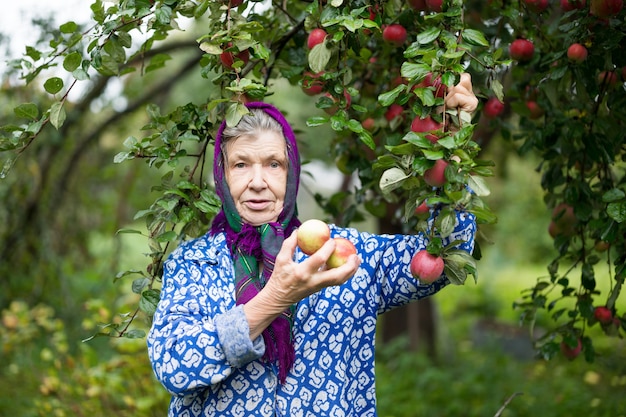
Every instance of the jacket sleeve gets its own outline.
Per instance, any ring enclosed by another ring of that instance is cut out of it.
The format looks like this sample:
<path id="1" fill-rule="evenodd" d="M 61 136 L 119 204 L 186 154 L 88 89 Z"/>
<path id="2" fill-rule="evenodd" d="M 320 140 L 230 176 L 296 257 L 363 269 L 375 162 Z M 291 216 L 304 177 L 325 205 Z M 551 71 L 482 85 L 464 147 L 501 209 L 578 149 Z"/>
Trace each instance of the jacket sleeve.
<path id="1" fill-rule="evenodd" d="M 197 242 L 183 244 L 171 254 L 164 266 L 163 283 L 160 299 L 147 340 L 149 357 L 156 377 L 171 394 L 184 396 L 191 391 L 220 383 L 236 369 L 263 355 L 265 347 L 261 336 L 254 341 L 250 341 L 248 324 L 241 306 L 235 306 L 230 259 L 210 253 L 210 249 Z"/>
<path id="2" fill-rule="evenodd" d="M 381 235 L 362 233 L 357 233 L 351 229 L 346 229 L 350 239 L 356 244 L 358 253 L 362 260 L 361 269 L 355 277 L 358 281 L 352 285 L 368 285 L 369 296 L 376 298 L 375 304 L 378 305 L 378 313 L 380 314 L 413 301 L 435 294 L 450 283 L 445 274 L 432 283 L 424 283 L 413 277 L 410 271 L 410 262 L 416 252 L 426 248 L 428 242 L 425 236 L 421 233 L 413 235 Z M 456 248 L 472 253 L 476 229 L 475 216 L 468 212 L 460 211 L 457 213 L 455 228 L 451 235 L 443 239 L 444 246 L 455 240 L 463 240 Z"/>

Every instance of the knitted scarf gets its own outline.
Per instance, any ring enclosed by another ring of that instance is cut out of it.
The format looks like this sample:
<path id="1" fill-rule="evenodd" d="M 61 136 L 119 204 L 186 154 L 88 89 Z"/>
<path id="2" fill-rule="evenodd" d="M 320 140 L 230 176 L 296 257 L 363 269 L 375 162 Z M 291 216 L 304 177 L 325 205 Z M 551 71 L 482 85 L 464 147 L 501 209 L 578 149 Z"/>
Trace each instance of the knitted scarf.
<path id="1" fill-rule="evenodd" d="M 289 164 L 285 200 L 277 221 L 255 227 L 243 222 L 237 211 L 225 178 L 223 154 L 221 149 L 226 121 L 222 123 L 217 133 L 214 154 L 214 165 L 213 169 L 216 191 L 222 202 L 222 208 L 213 221 L 211 228 L 213 234 L 225 232 L 227 243 L 235 265 L 235 279 L 236 305 L 244 304 L 258 294 L 270 278 L 274 267 L 276 256 L 280 249 L 285 237 L 289 235 L 301 224 L 297 217 L 296 198 L 299 186 L 300 170 L 300 159 L 293 130 L 279 110 L 268 103 L 255 102 L 246 104 L 249 109 L 261 109 L 280 123 L 286 141 Z M 262 333 L 265 344 L 264 362 L 278 363 L 278 374 L 280 382 L 284 383 L 287 375 L 295 360 L 295 351 L 293 346 L 292 329 L 296 306 L 292 305 L 271 323 Z M 264 266 L 262 271 L 258 271 L 260 262 Z"/>

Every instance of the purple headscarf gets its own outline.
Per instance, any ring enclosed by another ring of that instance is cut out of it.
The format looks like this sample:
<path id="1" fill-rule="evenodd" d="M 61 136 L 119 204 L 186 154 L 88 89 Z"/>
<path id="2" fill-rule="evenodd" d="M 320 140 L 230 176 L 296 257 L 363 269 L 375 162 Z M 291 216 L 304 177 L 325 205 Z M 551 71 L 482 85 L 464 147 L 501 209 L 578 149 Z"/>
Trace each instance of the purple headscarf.
<path id="1" fill-rule="evenodd" d="M 290 235 L 300 224 L 297 214 L 296 199 L 299 186 L 300 170 L 300 160 L 294 132 L 292 128 L 278 109 L 271 104 L 260 102 L 246 103 L 247 109 L 260 109 L 277 121 L 282 127 L 283 135 L 285 139 L 289 164 L 287 178 L 286 192 L 282 210 L 277 221 L 256 227 L 243 222 L 237 210 L 226 181 L 222 148 L 224 131 L 227 122 L 223 121 L 216 135 L 213 172 L 216 191 L 222 202 L 222 209 L 214 219 L 211 228 L 211 234 L 225 232 L 227 241 L 235 266 L 235 285 L 237 305 L 244 304 L 255 296 L 270 278 L 273 270 L 275 258 L 282 245 L 285 237 Z M 265 344 L 264 360 L 271 362 L 278 361 L 280 383 L 284 381 L 295 359 L 292 336 L 293 319 L 295 314 L 295 304 L 273 321 L 262 333 Z M 262 273 L 258 272 L 260 262 L 264 265 Z"/>

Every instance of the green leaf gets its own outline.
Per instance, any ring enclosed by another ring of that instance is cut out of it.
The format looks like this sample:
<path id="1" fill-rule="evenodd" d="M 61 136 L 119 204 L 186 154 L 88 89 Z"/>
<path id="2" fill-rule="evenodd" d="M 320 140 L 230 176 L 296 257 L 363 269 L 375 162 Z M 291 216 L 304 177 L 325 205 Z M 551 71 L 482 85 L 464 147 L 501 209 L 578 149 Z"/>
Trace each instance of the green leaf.
<path id="1" fill-rule="evenodd" d="M 603 202 L 612 203 L 610 202 L 615 202 L 624 198 L 626 195 L 623 191 L 617 188 L 613 188 L 615 189 L 610 190 L 603 194 L 602 199 Z"/>
<path id="2" fill-rule="evenodd" d="M 149 315 L 153 315 L 155 313 L 158 303 L 160 299 L 160 292 L 155 289 L 150 289 L 143 292 L 140 299 L 139 304 L 140 309 Z"/>
<path id="3" fill-rule="evenodd" d="M 236 126 L 239 122 L 243 116 L 249 112 L 246 106 L 242 103 L 236 102 L 238 103 L 233 103 L 227 108 L 226 113 L 226 124 L 229 126 Z"/>
<path id="4" fill-rule="evenodd" d="M 142 232 L 138 230 L 134 229 L 126 228 L 122 228 L 117 231 L 116 234 L 142 234 Z"/>
<path id="5" fill-rule="evenodd" d="M 325 124 L 329 122 L 329 117 L 321 116 L 314 116 L 307 119 L 306 124 L 309 127 L 315 127 L 320 126 Z"/>
<path id="6" fill-rule="evenodd" d="M 332 52 L 326 45 L 326 41 L 314 46 L 309 53 L 308 58 L 309 65 L 311 69 L 314 73 L 318 73 L 323 71 L 330 60 L 332 56 Z"/>
<path id="7" fill-rule="evenodd" d="M 50 111 L 50 121 L 53 126 L 58 130 L 64 123 L 66 118 L 66 114 L 63 106 L 63 102 L 56 102 L 51 105 Z"/>
<path id="8" fill-rule="evenodd" d="M 63 66 L 66 71 L 71 72 L 75 71 L 80 65 L 82 61 L 82 56 L 80 53 L 76 52 L 72 52 L 65 57 L 63 62 Z"/>
<path id="9" fill-rule="evenodd" d="M 379 184 L 381 191 L 385 194 L 389 193 L 395 189 L 399 188 L 403 183 L 409 176 L 401 168 L 394 167 L 384 171 L 380 179 Z"/>
<path id="10" fill-rule="evenodd" d="M 39 115 L 39 111 L 37 105 L 33 103 L 24 103 L 17 106 L 14 110 L 14 112 L 17 117 L 31 119 L 36 120 Z"/>
<path id="11" fill-rule="evenodd" d="M 55 94 L 59 92 L 63 87 L 64 84 L 62 79 L 58 77 L 52 77 L 48 79 L 47 79 L 44 84 L 44 88 L 47 92 L 51 94 Z"/>
<path id="12" fill-rule="evenodd" d="M 376 148 L 376 145 L 371 133 L 366 130 L 364 130 L 358 134 L 359 138 L 366 146 L 373 150 Z"/>
<path id="13" fill-rule="evenodd" d="M 609 203 L 607 207 L 607 214 L 614 220 L 619 223 L 623 222 L 626 218 L 626 203 L 622 202 L 617 203 Z"/>
<path id="14" fill-rule="evenodd" d="M 468 185 L 472 191 L 473 190 L 476 195 L 481 197 L 490 195 L 490 191 L 484 179 L 481 177 L 470 175 L 468 179 Z"/>
<path id="15" fill-rule="evenodd" d="M 441 30 L 437 26 L 433 26 L 425 31 L 417 35 L 416 42 L 423 45 L 433 43 L 440 36 Z"/>
<path id="16" fill-rule="evenodd" d="M 150 279 L 146 277 L 141 277 L 134 280 L 133 280 L 131 288 L 132 288 L 132 292 L 136 294 L 141 294 L 144 289 L 150 284 Z"/>
<path id="17" fill-rule="evenodd" d="M 474 29 L 464 29 L 461 34 L 464 41 L 472 45 L 489 47 L 489 43 L 482 32 Z"/>
<path id="18" fill-rule="evenodd" d="M 63 24 L 59 27 L 60 31 L 65 34 L 70 34 L 78 30 L 78 26 L 74 21 L 70 21 Z"/>
<path id="19" fill-rule="evenodd" d="M 161 234 L 156 237 L 156 240 L 161 243 L 173 241 L 177 238 L 177 233 L 174 231 L 169 231 Z"/>
<path id="20" fill-rule="evenodd" d="M 140 339 L 145 337 L 147 333 L 143 330 L 139 329 L 131 329 L 131 330 L 124 332 L 123 336 L 126 338 L 133 339 Z M 150 314 L 154 314 L 154 311 L 153 313 Z"/>
<path id="21" fill-rule="evenodd" d="M 406 89 L 406 85 L 399 85 L 392 90 L 381 94 L 378 97 L 378 101 L 382 106 L 387 107 L 394 103 L 397 97 Z"/>
<path id="22" fill-rule="evenodd" d="M 431 70 L 429 65 L 422 63 L 416 63 L 404 62 L 401 67 L 401 76 L 408 79 L 413 80 L 413 79 L 420 80 L 424 78 Z"/>

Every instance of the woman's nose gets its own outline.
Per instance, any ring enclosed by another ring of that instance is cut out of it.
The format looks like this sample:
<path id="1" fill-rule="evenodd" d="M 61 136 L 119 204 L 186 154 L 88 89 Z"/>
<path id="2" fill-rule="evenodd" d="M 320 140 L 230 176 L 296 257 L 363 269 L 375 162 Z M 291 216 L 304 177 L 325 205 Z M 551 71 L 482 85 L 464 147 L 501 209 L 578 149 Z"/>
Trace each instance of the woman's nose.
<path id="1" fill-rule="evenodd" d="M 254 189 L 266 188 L 266 182 L 264 176 L 263 170 L 261 165 L 255 163 L 251 172 L 251 176 L 249 186 Z"/>

